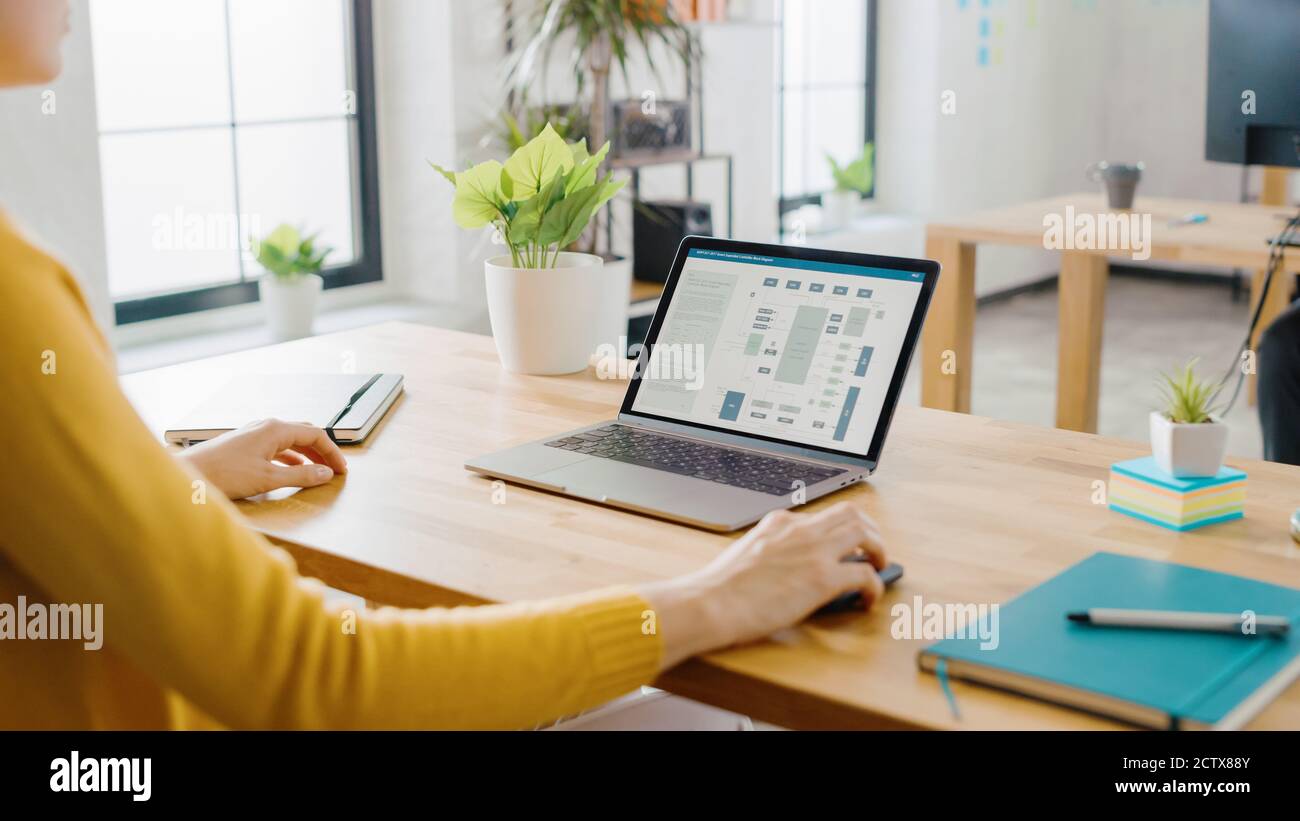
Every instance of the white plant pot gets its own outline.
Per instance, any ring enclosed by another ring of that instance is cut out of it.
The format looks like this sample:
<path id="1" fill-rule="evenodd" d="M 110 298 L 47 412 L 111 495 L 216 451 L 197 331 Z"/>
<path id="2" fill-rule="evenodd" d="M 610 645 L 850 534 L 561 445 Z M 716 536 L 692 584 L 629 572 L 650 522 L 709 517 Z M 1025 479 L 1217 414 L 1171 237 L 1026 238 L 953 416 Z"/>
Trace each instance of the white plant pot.
<path id="1" fill-rule="evenodd" d="M 1172 422 L 1162 413 L 1154 411 L 1150 414 L 1150 435 L 1154 459 L 1159 467 L 1175 478 L 1189 478 L 1215 476 L 1222 465 L 1227 446 L 1228 426 L 1220 420 L 1197 424 L 1181 424 Z"/>
<path id="2" fill-rule="evenodd" d="M 822 195 L 822 228 L 827 229 L 835 229 L 845 227 L 852 223 L 856 216 L 862 197 L 855 191 L 831 191 Z"/>
<path id="3" fill-rule="evenodd" d="M 621 340 L 625 345 L 628 327 L 628 308 L 631 302 L 632 272 L 631 259 L 624 257 L 603 260 L 604 273 L 602 277 L 602 303 L 597 321 L 596 351 L 600 351 L 606 345 L 612 346 L 621 356 L 625 351 L 617 351 Z"/>
<path id="4" fill-rule="evenodd" d="M 626 318 L 629 282 L 618 276 L 607 277 L 603 261 L 598 255 L 561 252 L 555 268 L 523 269 L 514 267 L 510 256 L 500 256 L 485 261 L 486 288 L 489 316 L 498 353 L 505 369 L 515 373 L 538 375 L 558 375 L 584 371 L 599 344 L 599 337 L 609 331 L 607 316 L 617 301 L 617 294 L 623 293 L 616 315 Z"/>
<path id="5" fill-rule="evenodd" d="M 286 279 L 268 273 L 259 280 L 260 300 L 265 307 L 267 318 L 273 337 L 276 341 L 286 341 L 311 335 L 318 304 L 323 285 L 323 279 L 317 274 L 305 274 Z"/>

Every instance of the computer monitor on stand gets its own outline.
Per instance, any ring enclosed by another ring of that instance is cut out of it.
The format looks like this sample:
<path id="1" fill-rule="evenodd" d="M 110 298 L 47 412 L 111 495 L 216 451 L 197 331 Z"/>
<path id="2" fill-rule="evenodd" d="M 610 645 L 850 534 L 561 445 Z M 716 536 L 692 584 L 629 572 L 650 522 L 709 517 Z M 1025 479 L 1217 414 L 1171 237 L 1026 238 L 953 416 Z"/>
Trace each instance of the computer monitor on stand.
<path id="1" fill-rule="evenodd" d="M 1294 0 L 1210 0 L 1206 134 L 1206 159 L 1241 164 L 1300 168 L 1300 68 L 1300 4 Z"/>

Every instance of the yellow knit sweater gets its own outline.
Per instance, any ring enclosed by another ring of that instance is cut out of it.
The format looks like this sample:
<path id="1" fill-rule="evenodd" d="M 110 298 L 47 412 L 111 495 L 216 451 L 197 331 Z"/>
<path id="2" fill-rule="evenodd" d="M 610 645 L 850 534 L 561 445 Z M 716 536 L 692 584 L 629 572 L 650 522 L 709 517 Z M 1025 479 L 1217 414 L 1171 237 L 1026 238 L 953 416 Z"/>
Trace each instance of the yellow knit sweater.
<path id="1" fill-rule="evenodd" d="M 194 474 L 167 453 L 140 420 L 118 387 L 109 348 L 95 326 L 77 284 L 61 266 L 22 238 L 0 217 L 0 728 L 138 728 L 216 726 L 247 728 L 519 728 L 583 710 L 651 681 L 662 653 L 661 638 L 641 632 L 644 600 L 623 588 L 538 603 L 451 609 L 377 611 L 348 618 L 325 607 L 319 586 L 298 576 L 289 556 L 243 526 L 233 505 L 209 492 L 205 505 L 192 503 Z M 87 617 L 77 640 L 70 604 Z M 88 649 L 92 631 L 97 631 L 103 647 Z M 97 604 L 103 621 L 93 625 Z"/>

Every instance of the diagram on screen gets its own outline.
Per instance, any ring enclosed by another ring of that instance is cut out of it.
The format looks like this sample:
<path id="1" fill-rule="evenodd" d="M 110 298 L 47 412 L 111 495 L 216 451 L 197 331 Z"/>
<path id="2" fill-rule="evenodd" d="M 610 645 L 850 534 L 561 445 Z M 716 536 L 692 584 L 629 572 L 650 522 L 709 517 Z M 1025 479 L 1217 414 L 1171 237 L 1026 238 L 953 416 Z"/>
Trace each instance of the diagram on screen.
<path id="1" fill-rule="evenodd" d="M 647 385 L 641 390 L 644 406 L 685 415 L 701 423 L 842 450 L 864 452 L 884 402 L 920 287 L 916 282 L 868 275 L 772 266 L 691 260 L 684 270 L 659 342 L 700 344 L 707 350 L 706 376 L 697 390 L 687 391 L 680 385 Z"/>
<path id="2" fill-rule="evenodd" d="M 741 423 L 741 414 L 747 427 L 765 429 L 778 436 L 792 428 L 834 442 L 844 442 L 866 377 L 870 374 L 875 347 L 869 343 L 867 330 L 876 313 L 884 314 L 871 289 L 771 277 L 749 296 L 744 322 L 747 327 L 723 329 L 709 367 L 712 380 L 729 385 L 716 407 L 719 420 Z"/>

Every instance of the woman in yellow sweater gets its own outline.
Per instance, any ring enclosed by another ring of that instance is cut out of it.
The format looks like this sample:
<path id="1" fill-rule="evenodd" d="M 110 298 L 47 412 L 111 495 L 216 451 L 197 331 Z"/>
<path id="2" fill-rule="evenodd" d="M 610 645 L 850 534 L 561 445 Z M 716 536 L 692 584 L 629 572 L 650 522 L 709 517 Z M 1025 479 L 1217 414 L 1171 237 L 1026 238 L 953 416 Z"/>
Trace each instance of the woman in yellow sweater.
<path id="1" fill-rule="evenodd" d="M 872 601 L 883 591 L 873 566 L 884 567 L 879 533 L 864 513 L 845 503 L 808 517 L 782 513 L 768 518 L 701 571 L 672 581 L 511 606 L 366 612 L 352 632 L 325 606 L 319 586 L 298 576 L 288 556 L 245 527 L 226 498 L 191 504 L 191 483 L 199 475 L 233 499 L 279 487 L 318 485 L 347 469 L 342 454 L 319 429 L 277 422 L 260 423 L 173 458 L 140 422 L 117 385 L 111 354 L 69 272 L 31 244 L 0 214 L 0 516 L 0 726 L 48 728 L 245 727 L 522 728 L 591 707 L 653 680 L 659 672 L 700 651 L 757 639 L 793 623 L 841 592 L 859 589 Z M 68 26 L 63 0 L 0 0 L 0 87 L 47 83 L 60 72 L 59 43 Z M 22 600 L 53 612 L 55 603 L 102 605 L 98 641 L 24 640 L 15 635 L 15 604 Z M 657 635 L 642 634 L 642 612 L 657 612 Z M 840 562 L 851 552 L 866 552 L 872 564 Z"/>

